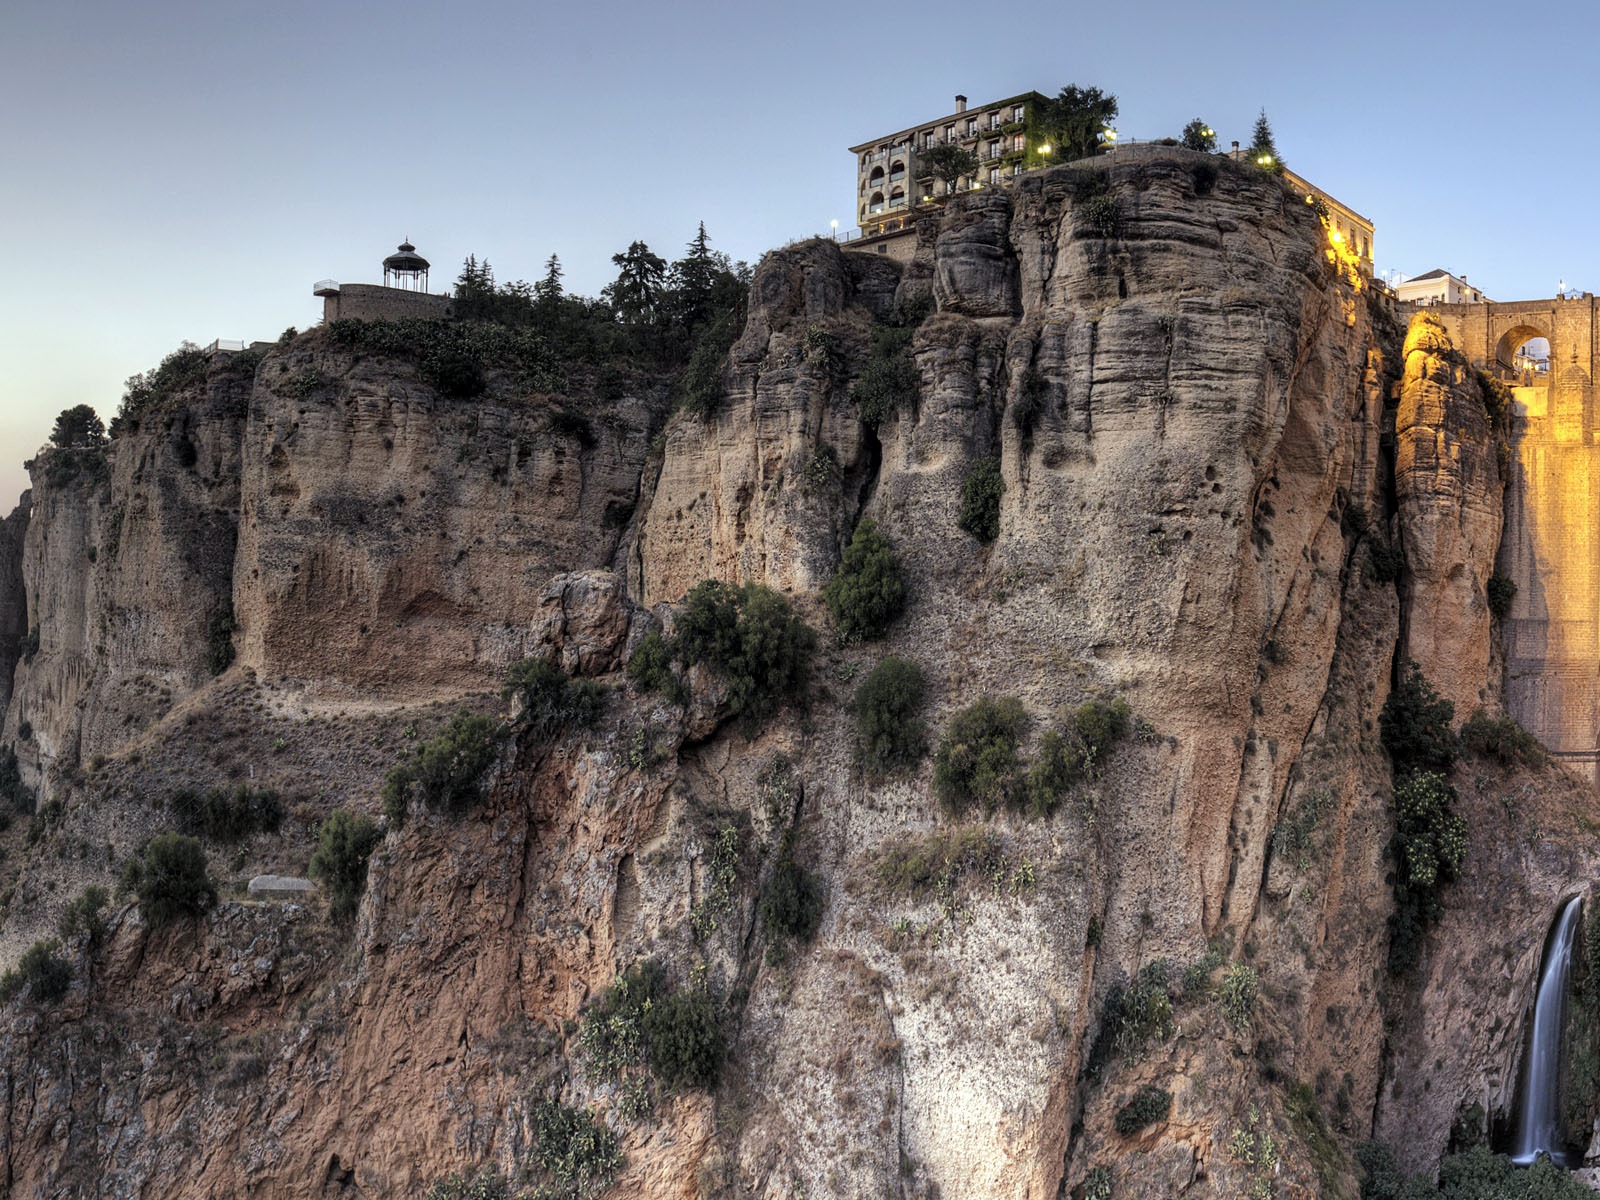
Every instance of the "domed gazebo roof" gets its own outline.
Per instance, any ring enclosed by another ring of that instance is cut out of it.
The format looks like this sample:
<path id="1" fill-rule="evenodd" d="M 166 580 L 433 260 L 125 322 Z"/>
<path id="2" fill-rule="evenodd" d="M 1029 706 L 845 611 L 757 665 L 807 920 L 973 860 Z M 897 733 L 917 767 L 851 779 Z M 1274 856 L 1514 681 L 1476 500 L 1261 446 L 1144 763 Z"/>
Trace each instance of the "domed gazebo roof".
<path id="1" fill-rule="evenodd" d="M 407 241 L 403 241 L 399 246 L 396 253 L 385 258 L 382 265 L 385 273 L 416 272 L 426 272 L 430 266 L 429 261 L 416 253 L 416 247 Z"/>

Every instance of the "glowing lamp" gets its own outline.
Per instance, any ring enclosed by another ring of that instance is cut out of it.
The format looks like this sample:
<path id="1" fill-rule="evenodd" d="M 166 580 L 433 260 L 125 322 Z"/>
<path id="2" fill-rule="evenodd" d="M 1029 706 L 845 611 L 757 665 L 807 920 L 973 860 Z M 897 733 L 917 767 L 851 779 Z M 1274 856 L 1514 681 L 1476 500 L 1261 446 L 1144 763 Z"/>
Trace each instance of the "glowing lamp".
<path id="1" fill-rule="evenodd" d="M 1038 147 L 1038 153 L 1041 155 L 1049 155 L 1052 151 L 1052 146 L 1047 142 Z"/>

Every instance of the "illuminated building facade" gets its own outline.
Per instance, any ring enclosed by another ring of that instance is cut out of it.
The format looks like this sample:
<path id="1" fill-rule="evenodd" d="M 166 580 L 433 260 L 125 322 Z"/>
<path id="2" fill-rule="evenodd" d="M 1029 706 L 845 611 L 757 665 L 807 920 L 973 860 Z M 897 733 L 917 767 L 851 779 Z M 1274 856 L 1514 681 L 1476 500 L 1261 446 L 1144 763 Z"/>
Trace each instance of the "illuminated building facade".
<path id="1" fill-rule="evenodd" d="M 1469 285 L 1465 277 L 1457 277 L 1441 269 L 1436 269 L 1394 285 L 1396 294 L 1401 301 L 1424 306 L 1440 304 L 1474 304 L 1487 302 L 1487 298 L 1478 290 Z"/>

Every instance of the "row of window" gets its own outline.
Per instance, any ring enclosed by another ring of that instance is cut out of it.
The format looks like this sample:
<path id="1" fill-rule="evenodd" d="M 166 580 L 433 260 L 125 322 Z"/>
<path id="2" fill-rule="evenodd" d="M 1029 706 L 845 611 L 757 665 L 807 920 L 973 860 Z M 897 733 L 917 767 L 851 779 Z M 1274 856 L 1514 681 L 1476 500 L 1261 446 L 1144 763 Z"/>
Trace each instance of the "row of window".
<path id="1" fill-rule="evenodd" d="M 868 200 L 863 210 L 864 214 L 874 214 L 903 207 L 910 201 L 903 188 L 892 188 L 887 197 L 883 191 L 875 191 Z M 945 184 L 935 181 L 931 186 L 930 195 L 951 194 L 968 190 L 977 185 L 977 179 L 963 176 L 952 184 Z M 1024 173 L 1025 169 L 1021 163 L 1013 163 L 1009 170 L 999 167 L 988 168 L 986 179 L 989 185 L 999 185 L 1007 175 L 1014 177 Z"/>
<path id="2" fill-rule="evenodd" d="M 977 115 L 969 116 L 960 121 L 946 124 L 941 131 L 929 129 L 920 132 L 920 147 L 924 149 L 937 145 L 968 140 L 985 131 L 997 131 L 1008 123 L 1021 122 L 1025 117 L 1025 105 L 1017 104 L 1012 106 L 1008 118 L 1001 109 L 991 110 L 981 118 Z M 895 154 L 903 153 L 911 148 L 912 142 L 908 137 L 892 145 L 886 144 L 873 151 L 862 153 L 861 166 L 864 171 L 875 162 L 880 162 Z M 1018 149 L 1022 148 L 1020 134 L 1016 139 Z"/>

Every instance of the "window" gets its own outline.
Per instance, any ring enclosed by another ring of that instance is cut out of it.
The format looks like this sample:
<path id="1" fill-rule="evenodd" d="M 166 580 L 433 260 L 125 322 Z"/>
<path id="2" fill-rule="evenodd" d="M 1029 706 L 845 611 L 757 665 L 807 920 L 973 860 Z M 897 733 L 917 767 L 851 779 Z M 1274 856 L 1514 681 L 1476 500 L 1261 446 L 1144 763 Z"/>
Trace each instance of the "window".
<path id="1" fill-rule="evenodd" d="M 1014 152 L 1020 152 L 1024 151 L 1026 147 L 1025 138 L 1024 134 L 1016 134 L 1013 138 L 1013 142 L 1012 147 Z"/>
<path id="2" fill-rule="evenodd" d="M 888 206 L 890 209 L 904 206 L 906 203 L 906 195 L 903 188 L 896 187 L 891 192 L 889 197 Z"/>
<path id="3" fill-rule="evenodd" d="M 975 135 L 978 129 L 978 121 L 976 117 L 972 117 L 967 119 L 966 129 L 966 133 L 969 137 Z"/>
<path id="4" fill-rule="evenodd" d="M 944 132 L 946 142 L 952 142 L 956 140 L 956 128 L 954 124 L 946 126 Z"/>
<path id="5" fill-rule="evenodd" d="M 1019 104 L 1012 107 L 1011 121 L 1015 122 L 1024 120 L 1025 113 L 1024 106 Z"/>
<path id="6" fill-rule="evenodd" d="M 991 185 L 1000 183 L 1001 172 L 999 167 L 992 167 L 989 172 L 989 182 Z"/>

